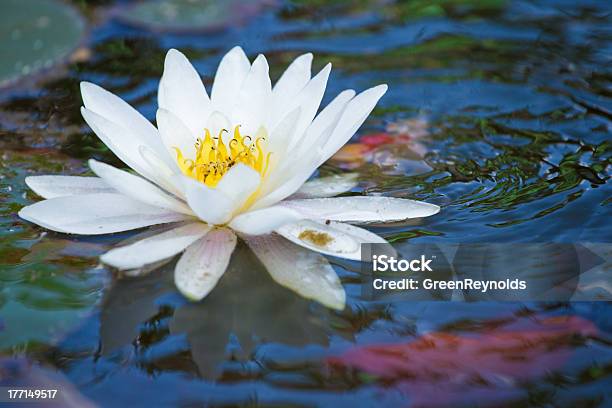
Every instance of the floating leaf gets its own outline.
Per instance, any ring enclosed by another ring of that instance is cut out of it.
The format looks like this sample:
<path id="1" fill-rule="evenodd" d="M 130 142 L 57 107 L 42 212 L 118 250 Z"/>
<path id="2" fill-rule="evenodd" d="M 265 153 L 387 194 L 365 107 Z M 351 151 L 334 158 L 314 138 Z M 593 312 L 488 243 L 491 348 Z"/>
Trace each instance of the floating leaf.
<path id="1" fill-rule="evenodd" d="M 77 46 L 85 30 L 85 25 L 79 14 L 72 8 L 60 2 L 53 0 L 5 0 L 2 4 L 2 12 L 0 16 L 0 86 L 5 85 L 27 75 L 33 74 L 51 66 L 67 57 Z"/>
<path id="2" fill-rule="evenodd" d="M 220 30 L 240 22 L 258 12 L 263 4 L 261 0 L 249 0 L 245 1 L 231 0 L 221 2 L 209 0 L 172 0 L 168 1 L 150 0 L 135 4 L 126 12 L 121 13 L 120 18 L 133 25 L 142 26 L 158 31 L 165 31 Z"/>

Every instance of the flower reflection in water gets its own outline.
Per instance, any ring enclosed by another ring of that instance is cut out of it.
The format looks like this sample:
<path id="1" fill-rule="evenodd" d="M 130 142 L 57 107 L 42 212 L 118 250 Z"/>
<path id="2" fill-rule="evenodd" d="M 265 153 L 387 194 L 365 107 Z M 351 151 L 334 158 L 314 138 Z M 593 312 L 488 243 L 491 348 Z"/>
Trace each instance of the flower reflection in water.
<path id="1" fill-rule="evenodd" d="M 249 370 L 249 362 L 257 344 L 273 342 L 299 347 L 311 344 L 327 345 L 328 338 L 325 322 L 314 318 L 311 311 L 312 307 L 322 308 L 284 288 L 274 282 L 252 252 L 244 245 L 239 245 L 226 273 L 210 296 L 197 303 L 186 302 L 177 294 L 172 282 L 171 264 L 154 271 L 150 275 L 136 279 L 119 279 L 109 292 L 102 307 L 101 320 L 101 354 L 108 356 L 129 344 L 134 344 L 135 357 L 144 369 L 151 372 L 162 370 L 185 370 L 207 378 L 214 378 L 227 368 L 230 372 L 234 363 L 239 365 L 241 370 Z"/>

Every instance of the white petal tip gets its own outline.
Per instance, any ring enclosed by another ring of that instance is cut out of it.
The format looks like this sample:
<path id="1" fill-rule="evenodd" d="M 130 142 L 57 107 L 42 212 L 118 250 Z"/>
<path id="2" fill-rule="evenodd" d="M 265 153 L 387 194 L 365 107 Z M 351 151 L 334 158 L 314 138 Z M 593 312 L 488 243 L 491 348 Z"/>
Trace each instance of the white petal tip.
<path id="1" fill-rule="evenodd" d="M 35 190 L 35 187 L 33 187 L 35 184 L 34 180 L 35 180 L 33 176 L 26 176 L 24 182 L 25 180 L 25 184 L 32 190 Z"/>
<path id="2" fill-rule="evenodd" d="M 346 294 L 343 288 L 340 288 L 332 294 L 335 297 L 317 299 L 320 303 L 329 308 L 334 310 L 341 311 L 345 309 L 346 303 Z"/>
<path id="3" fill-rule="evenodd" d="M 379 94 L 379 98 L 383 96 L 387 91 L 388 89 L 388 85 L 386 84 L 381 84 L 371 88 L 371 89 L 373 93 Z"/>
<path id="4" fill-rule="evenodd" d="M 184 54 L 178 50 L 174 48 L 170 48 L 172 49 L 169 49 L 166 55 L 166 59 L 172 56 L 183 56 Z"/>
<path id="5" fill-rule="evenodd" d="M 94 167 L 95 167 L 102 162 L 100 162 L 98 161 L 92 158 L 90 159 L 89 159 L 87 163 L 91 170 L 95 172 Z"/>
<path id="6" fill-rule="evenodd" d="M 258 54 L 252 65 L 252 70 L 255 69 L 255 70 L 259 69 L 263 70 L 268 73 L 269 69 L 268 63 L 266 57 L 262 54 Z"/>
<path id="7" fill-rule="evenodd" d="M 436 214 L 440 212 L 441 209 L 442 208 L 434 204 L 427 203 L 421 202 L 424 211 L 422 217 L 428 217 Z"/>
<path id="8" fill-rule="evenodd" d="M 240 46 L 235 46 L 225 55 L 230 56 L 237 56 L 241 58 L 244 56 L 246 59 L 246 54 L 242 47 Z"/>
<path id="9" fill-rule="evenodd" d="M 201 301 L 210 292 L 205 293 L 201 294 L 198 294 L 190 292 L 185 288 L 178 287 L 179 291 L 188 301 L 195 302 Z"/>
<path id="10" fill-rule="evenodd" d="M 343 311 L 345 307 L 345 303 L 343 300 L 341 303 L 327 304 L 325 304 L 325 306 L 338 311 Z"/>
<path id="11" fill-rule="evenodd" d="M 212 290 L 216 284 L 216 281 L 210 286 L 206 288 L 202 289 L 199 285 L 195 287 L 182 279 L 178 278 L 176 271 L 175 273 L 174 278 L 175 286 L 180 293 L 188 300 L 192 302 L 197 302 L 205 298 Z"/>
<path id="12" fill-rule="evenodd" d="M 23 207 L 22 209 L 18 211 L 18 216 L 23 219 L 27 221 L 32 222 L 29 218 L 27 208 L 29 207 Z"/>
<path id="13" fill-rule="evenodd" d="M 120 270 L 127 269 L 131 269 L 129 268 L 123 268 L 121 263 L 120 260 L 116 259 L 113 255 L 109 253 L 104 254 L 100 256 L 100 261 L 104 264 L 116 269 Z"/>
<path id="14" fill-rule="evenodd" d="M 179 65 L 183 65 L 189 61 L 187 57 L 183 53 L 176 49 L 172 48 L 167 53 L 164 62 L 164 73 L 171 67 L 177 64 Z"/>
<path id="15" fill-rule="evenodd" d="M 309 67 L 310 66 L 312 62 L 314 57 L 312 53 L 306 53 L 297 57 L 296 59 L 299 63 Z"/>
<path id="16" fill-rule="evenodd" d="M 35 207 L 35 203 L 31 205 L 27 206 L 18 211 L 18 216 L 24 220 L 31 223 L 42 227 L 52 231 L 64 233 L 66 232 L 56 227 L 51 226 L 41 221 L 36 217 L 36 213 L 39 209 Z M 44 200 L 40 202 L 47 201 Z"/>
<path id="17" fill-rule="evenodd" d="M 35 217 L 33 217 L 35 210 L 34 208 L 33 210 L 33 205 L 29 205 L 22 208 L 18 211 L 18 216 L 23 219 L 29 222 L 36 223 Z"/>
<path id="18" fill-rule="evenodd" d="M 85 92 L 93 87 L 95 87 L 95 84 L 92 83 L 87 81 L 81 81 L 79 85 L 80 85 L 80 87 L 81 93 Z"/>
<path id="19" fill-rule="evenodd" d="M 101 94 L 105 94 L 107 91 L 103 88 L 93 83 L 86 81 L 82 81 L 80 84 L 80 90 L 84 105 L 91 104 L 92 99 L 96 96 Z"/>

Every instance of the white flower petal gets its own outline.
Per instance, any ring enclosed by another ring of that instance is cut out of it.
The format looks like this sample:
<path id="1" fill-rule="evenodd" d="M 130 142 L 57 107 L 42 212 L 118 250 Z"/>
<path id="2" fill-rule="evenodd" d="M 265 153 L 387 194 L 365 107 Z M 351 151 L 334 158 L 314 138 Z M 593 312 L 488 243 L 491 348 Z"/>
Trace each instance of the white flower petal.
<path id="1" fill-rule="evenodd" d="M 95 133 L 110 150 L 121 160 L 127 165 L 143 176 L 154 182 L 155 178 L 147 163 L 144 161 L 139 153 L 139 146 L 145 145 L 132 132 L 101 116 L 94 112 L 82 107 L 81 110 L 82 116 Z"/>
<path id="2" fill-rule="evenodd" d="M 238 232 L 249 235 L 259 235 L 269 233 L 285 224 L 301 219 L 301 214 L 288 208 L 276 206 L 266 208 L 247 212 L 238 215 L 230 222 L 229 226 Z"/>
<path id="3" fill-rule="evenodd" d="M 215 228 L 202 238 L 190 245 L 177 263 L 174 276 L 176 286 L 183 295 L 191 300 L 200 300 L 206 296 L 214 287 L 226 269 L 228 265 L 237 240 L 235 235 L 231 230 L 224 228 Z"/>
<path id="4" fill-rule="evenodd" d="M 182 190 L 182 184 L 178 187 L 175 181 L 175 178 L 179 171 L 174 165 L 172 169 L 163 161 L 159 157 L 152 149 L 146 146 L 139 146 L 139 154 L 150 170 L 151 174 L 151 180 L 158 185 L 167 191 L 184 200 L 185 200 L 185 196 Z"/>
<path id="5" fill-rule="evenodd" d="M 135 200 L 154 206 L 192 216 L 193 212 L 181 201 L 169 195 L 154 185 L 142 178 L 93 159 L 90 159 L 88 163 L 94 173 L 119 192 Z"/>
<path id="6" fill-rule="evenodd" d="M 355 95 L 355 91 L 351 90 L 345 90 L 339 94 L 321 111 L 310 125 L 306 131 L 297 153 L 300 155 L 307 154 L 308 150 L 313 150 L 311 146 L 315 143 L 326 143 L 329 136 L 321 137 L 324 133 L 332 134 L 349 103 Z"/>
<path id="7" fill-rule="evenodd" d="M 158 103 L 160 108 L 170 111 L 188 128 L 193 136 L 200 134 L 204 129 L 205 121 L 211 110 L 211 103 L 203 83 L 197 71 L 183 54 L 175 49 L 170 49 L 167 54 L 164 65 L 164 71 L 160 81 L 158 95 Z"/>
<path id="8" fill-rule="evenodd" d="M 235 204 L 233 200 L 222 192 L 214 188 L 210 188 L 204 184 L 185 176 L 178 176 L 182 182 L 186 199 L 189 206 L 202 221 L 214 225 L 219 225 L 224 224 L 230 220 L 232 216 Z"/>
<path id="9" fill-rule="evenodd" d="M 150 122 L 135 109 L 119 97 L 97 85 L 87 82 L 81 82 L 80 87 L 84 105 L 86 109 L 114 123 L 120 127 L 129 130 L 131 137 L 138 140 L 139 144 L 143 144 L 147 145 L 160 154 L 166 154 L 155 126 Z M 118 135 L 115 137 L 126 137 L 126 135 L 122 136 Z"/>
<path id="10" fill-rule="evenodd" d="M 291 200 L 283 201 L 282 204 L 299 212 L 309 219 L 328 220 L 344 222 L 357 223 L 391 222 L 430 216 L 439 212 L 440 208 L 436 205 L 413 200 L 390 197 L 357 196 L 353 197 L 319 198 Z"/>
<path id="11" fill-rule="evenodd" d="M 278 189 L 272 196 L 274 200 L 268 198 L 269 202 L 276 202 L 287 197 L 295 192 L 313 173 L 320 164 L 322 150 L 317 147 L 325 144 L 332 134 L 338 122 L 348 103 L 355 93 L 351 90 L 345 90 L 338 95 L 315 119 L 295 146 L 279 158 L 272 157 L 274 166 L 270 166 L 270 174 L 266 179 L 262 194 L 269 195 L 273 190 Z M 289 131 L 287 135 L 293 135 Z M 287 185 L 288 180 L 292 181 Z"/>
<path id="12" fill-rule="evenodd" d="M 241 47 L 237 46 L 228 52 L 222 59 L 216 73 L 211 92 L 211 100 L 213 109 L 226 114 L 230 113 L 235 102 L 236 96 L 241 88 L 243 82 L 250 70 L 250 63 Z"/>
<path id="13" fill-rule="evenodd" d="M 130 230 L 152 225 L 168 223 L 188 219 L 185 215 L 151 206 L 142 203 L 120 194 L 101 193 L 103 194 L 93 194 L 59 197 L 41 201 L 23 208 L 19 212 L 19 217 L 51 230 L 59 232 L 88 235 L 104 234 Z"/>
<path id="14" fill-rule="evenodd" d="M 362 244 L 378 244 L 377 252 L 389 255 L 387 256 L 397 257 L 397 253 L 391 244 L 386 239 L 366 229 L 345 223 L 331 221 L 324 224 L 336 230 L 351 236 Z"/>
<path id="15" fill-rule="evenodd" d="M 333 197 L 339 194 L 350 191 L 353 188 L 358 184 L 357 178 L 359 174 L 353 173 L 349 173 L 345 174 L 335 175 L 315 179 L 304 183 L 297 192 L 292 195 L 290 199 L 323 198 Z"/>
<path id="16" fill-rule="evenodd" d="M 67 196 L 97 193 L 116 193 L 116 190 L 103 181 L 101 178 L 95 177 L 70 176 L 52 175 L 43 175 L 41 176 L 30 176 L 25 178 L 25 183 L 38 195 L 46 199 Z"/>
<path id="17" fill-rule="evenodd" d="M 156 117 L 160 135 L 169 155 L 176 159 L 177 155 L 175 148 L 177 148 L 181 151 L 185 158 L 191 159 L 195 159 L 195 143 L 197 139 L 189 128 L 176 116 L 171 112 L 165 109 L 158 109 Z M 200 132 L 204 131 L 205 122 L 204 120 Z"/>
<path id="18" fill-rule="evenodd" d="M 271 112 L 279 112 L 283 110 L 287 104 L 291 103 L 293 98 L 308 82 L 311 78 L 311 68 L 313 57 L 312 53 L 307 53 L 300 56 L 295 59 L 284 72 L 274 86 L 272 93 L 272 99 Z M 272 121 L 281 118 L 271 118 Z"/>
<path id="19" fill-rule="evenodd" d="M 261 196 L 253 208 L 256 209 L 275 204 L 295 193 L 311 176 L 322 163 L 323 151 L 319 146 L 323 145 L 335 131 L 340 113 L 348 108 L 347 102 L 353 92 L 348 90 L 337 96 L 332 103 L 332 107 L 326 113 L 322 112 L 323 118 L 320 123 L 329 123 L 328 127 L 319 133 L 319 129 L 315 127 L 311 132 L 307 130 L 306 134 L 285 156 L 267 178 L 261 192 Z M 337 105 L 344 105 L 344 108 L 336 109 Z"/>
<path id="20" fill-rule="evenodd" d="M 232 118 L 235 123 L 241 123 L 241 133 L 253 136 L 259 127 L 267 123 L 267 119 L 269 114 L 274 112 L 270 110 L 270 104 L 272 91 L 268 64 L 264 56 L 260 53 L 253 63 L 248 74 L 242 84 L 240 91 L 235 99 L 235 105 L 232 111 Z"/>
<path id="21" fill-rule="evenodd" d="M 238 163 L 231 167 L 218 183 L 216 189 L 221 192 L 234 201 L 235 204 L 234 209 L 240 208 L 253 192 L 255 192 L 259 186 L 261 179 L 260 174 L 255 170 L 249 166 L 242 163 Z"/>
<path id="22" fill-rule="evenodd" d="M 275 230 L 281 235 L 294 243 L 314 251 L 329 255 L 347 259 L 361 261 L 361 244 L 371 243 L 386 244 L 387 242 L 382 238 L 366 230 L 350 225 L 330 222 L 325 224 L 309 220 L 304 220 L 285 225 Z"/>
<path id="23" fill-rule="evenodd" d="M 233 135 L 233 129 L 231 129 L 231 124 L 229 119 L 222 113 L 218 111 L 214 111 L 207 120 L 206 124 L 206 128 L 210 131 L 212 137 L 217 137 L 223 129 L 228 131 L 221 134 L 223 141 L 227 144 Z M 204 137 L 205 135 L 203 132 L 199 137 Z"/>
<path id="24" fill-rule="evenodd" d="M 320 164 L 324 162 L 341 148 L 355 133 L 367 118 L 379 100 L 387 90 L 387 85 L 382 84 L 369 89 L 360 93 L 349 102 L 332 135 L 323 148 L 323 155 Z"/>
<path id="25" fill-rule="evenodd" d="M 268 168 L 269 179 L 275 175 L 275 169 L 284 162 L 283 160 L 287 152 L 286 150 L 288 146 L 287 139 L 290 138 L 301 115 L 301 109 L 299 107 L 292 111 L 282 120 L 279 123 L 268 136 L 267 147 L 268 151 L 272 153 L 269 159 Z"/>
<path id="26" fill-rule="evenodd" d="M 346 295 L 339 278 L 327 260 L 321 255 L 304 249 L 288 241 L 277 235 L 266 235 L 247 238 L 246 242 L 277 283 L 294 291 L 307 299 L 313 299 L 330 308 L 341 310 L 345 307 Z"/>
<path id="27" fill-rule="evenodd" d="M 113 249 L 101 256 L 102 262 L 122 270 L 139 268 L 171 257 L 182 251 L 187 247 L 210 231 L 211 227 L 200 222 L 193 222 L 138 241 L 132 244 Z"/>
<path id="28" fill-rule="evenodd" d="M 289 149 L 296 145 L 303 135 L 305 131 L 314 119 L 323 97 L 331 69 L 331 64 L 327 64 L 316 76 L 312 78 L 299 94 L 295 98 L 295 103 L 287 106 L 286 113 L 298 107 L 301 107 L 301 115 L 293 134 L 292 140 L 289 141 Z"/>
<path id="29" fill-rule="evenodd" d="M 260 174 L 245 164 L 240 163 L 235 165 L 224 175 L 215 188 L 211 188 L 202 183 L 187 177 L 181 176 L 180 178 L 183 184 L 186 198 L 189 205 L 199 218 L 208 223 L 215 225 L 219 225 L 224 224 L 230 220 L 236 211 L 240 210 L 252 193 L 256 191 L 260 182 Z"/>
<path id="30" fill-rule="evenodd" d="M 318 161 L 319 155 L 314 155 L 295 165 L 300 168 L 300 172 L 287 179 L 283 180 L 279 187 L 266 194 L 263 190 L 262 195 L 253 205 L 251 209 L 258 209 L 270 206 L 277 203 L 296 192 L 308 179 L 316 169 L 316 164 Z M 269 185 L 266 182 L 267 189 Z"/>
<path id="31" fill-rule="evenodd" d="M 124 127 L 128 125 L 141 137 L 154 139 L 157 133 L 155 127 L 133 107 L 116 95 L 95 84 L 87 82 L 81 82 L 80 87 L 84 105 L 88 109 Z"/>

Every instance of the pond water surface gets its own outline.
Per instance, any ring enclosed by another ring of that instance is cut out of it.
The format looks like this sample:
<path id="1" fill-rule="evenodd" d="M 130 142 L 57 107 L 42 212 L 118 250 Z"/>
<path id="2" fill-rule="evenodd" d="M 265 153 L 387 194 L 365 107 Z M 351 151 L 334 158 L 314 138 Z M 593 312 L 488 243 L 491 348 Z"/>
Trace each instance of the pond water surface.
<path id="1" fill-rule="evenodd" d="M 331 259 L 347 292 L 347 308 L 335 312 L 275 284 L 244 244 L 239 245 L 230 267 L 210 296 L 198 303 L 189 303 L 173 288 L 173 261 L 141 278 L 119 278 L 98 262 L 97 256 L 136 233 L 80 238 L 47 232 L 18 218 L 18 209 L 41 198 L 25 188 L 24 177 L 37 174 L 89 175 L 86 161 L 89 157 L 122 166 L 80 118 L 79 81 L 88 80 L 117 93 L 153 121 L 157 107 L 156 92 L 167 48 L 182 49 L 202 74 L 208 88 L 220 57 L 237 43 L 252 57 L 265 52 L 274 80 L 292 59 L 303 52 L 315 53 L 314 71 L 331 61 L 333 68 L 324 103 L 346 87 L 361 90 L 385 82 L 390 89 L 351 143 L 321 168 L 319 175 L 359 172 L 360 185 L 348 194 L 379 194 L 423 200 L 442 206 L 440 214 L 412 223 L 372 228 L 393 243 L 611 243 L 610 137 L 612 129 L 612 9 L 609 2 L 468 0 L 410 1 L 358 1 L 228 2 L 232 8 L 198 16 L 188 13 L 167 24 L 124 1 L 74 1 L 71 6 L 83 15 L 87 32 L 69 61 L 4 86 L 0 92 L 0 384 L 15 381 L 33 386 L 45 381 L 100 406 L 476 406 L 612 406 L 612 323 L 610 302 L 374 302 L 361 294 L 365 281 L 358 264 Z M 610 268 L 596 286 L 609 296 Z"/>

